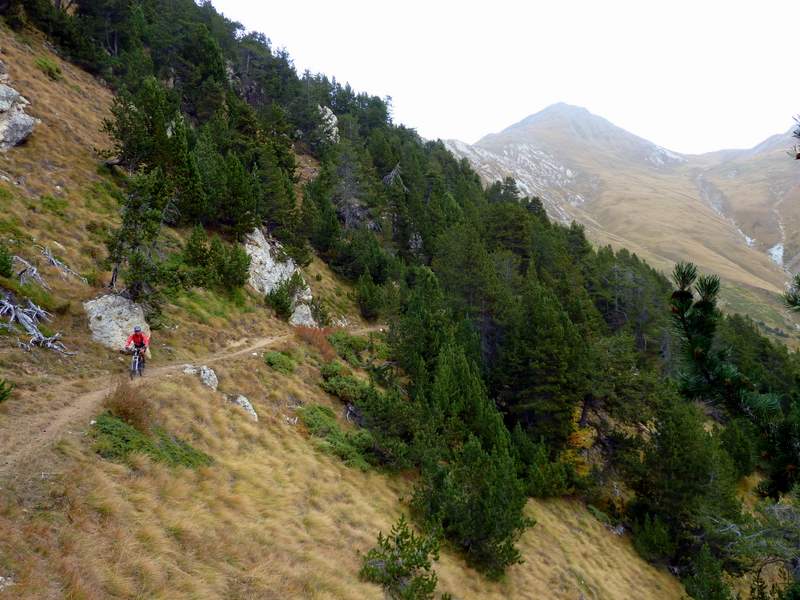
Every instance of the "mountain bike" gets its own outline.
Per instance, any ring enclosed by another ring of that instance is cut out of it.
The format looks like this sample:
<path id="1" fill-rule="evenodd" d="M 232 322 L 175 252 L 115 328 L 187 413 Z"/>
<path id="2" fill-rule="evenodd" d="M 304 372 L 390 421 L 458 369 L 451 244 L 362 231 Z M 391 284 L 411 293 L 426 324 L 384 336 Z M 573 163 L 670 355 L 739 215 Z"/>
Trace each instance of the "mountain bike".
<path id="1" fill-rule="evenodd" d="M 143 374 L 144 366 L 144 360 L 141 354 L 144 349 L 134 347 L 132 351 L 132 356 L 130 370 L 130 378 L 132 379 L 138 375 L 140 378 Z"/>

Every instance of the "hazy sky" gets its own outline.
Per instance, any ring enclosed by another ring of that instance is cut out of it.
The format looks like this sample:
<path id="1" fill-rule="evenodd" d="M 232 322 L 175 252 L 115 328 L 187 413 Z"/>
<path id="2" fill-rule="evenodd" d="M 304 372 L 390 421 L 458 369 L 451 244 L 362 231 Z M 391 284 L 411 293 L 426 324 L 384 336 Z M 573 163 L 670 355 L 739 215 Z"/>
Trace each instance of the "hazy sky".
<path id="1" fill-rule="evenodd" d="M 263 31 L 277 47 L 286 47 L 299 71 L 323 72 L 362 91 L 392 98 L 394 121 L 416 128 L 425 138 L 457 138 L 471 143 L 557 101 L 580 105 L 639 135 L 672 150 L 688 153 L 754 145 L 770 135 L 787 130 L 800 109 L 800 69 L 797 3 L 786 0 L 600 1 L 557 0 L 541 1 L 364 0 L 312 1 L 212 0 L 219 11 L 251 30 Z"/>

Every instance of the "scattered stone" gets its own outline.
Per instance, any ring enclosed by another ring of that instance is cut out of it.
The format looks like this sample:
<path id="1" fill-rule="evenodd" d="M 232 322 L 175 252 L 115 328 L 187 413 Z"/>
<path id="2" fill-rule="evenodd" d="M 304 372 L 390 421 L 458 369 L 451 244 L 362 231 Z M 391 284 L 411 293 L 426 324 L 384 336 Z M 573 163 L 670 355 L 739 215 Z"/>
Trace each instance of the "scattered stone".
<path id="1" fill-rule="evenodd" d="M 89 326 L 94 340 L 113 350 L 123 350 L 128 336 L 132 333 L 135 326 L 141 326 L 146 335 L 150 336 L 150 329 L 145 320 L 144 312 L 141 306 L 122 296 L 114 294 L 109 294 L 83 303 L 83 307 L 89 319 Z"/>
<path id="2" fill-rule="evenodd" d="M 186 374 L 190 375 L 194 375 L 198 374 L 199 370 L 195 367 L 189 364 L 187 364 L 183 366 L 183 373 Z"/>
<path id="3" fill-rule="evenodd" d="M 254 421 L 258 422 L 258 416 L 251 403 L 248 398 L 240 394 L 233 396 L 227 396 L 227 399 L 231 402 L 243 408 Z"/>
<path id="4" fill-rule="evenodd" d="M 30 103 L 14 89 L 4 83 L 0 83 L 0 151 L 5 151 L 23 142 L 29 137 L 39 120 L 25 113 L 26 108 Z"/>
<path id="5" fill-rule="evenodd" d="M 10 576 L 0 576 L 0 592 L 16 584 Z"/>
<path id="6" fill-rule="evenodd" d="M 199 371 L 201 380 L 203 384 L 212 389 L 216 392 L 218 385 L 218 379 L 216 373 L 210 368 L 205 365 L 201 366 Z"/>

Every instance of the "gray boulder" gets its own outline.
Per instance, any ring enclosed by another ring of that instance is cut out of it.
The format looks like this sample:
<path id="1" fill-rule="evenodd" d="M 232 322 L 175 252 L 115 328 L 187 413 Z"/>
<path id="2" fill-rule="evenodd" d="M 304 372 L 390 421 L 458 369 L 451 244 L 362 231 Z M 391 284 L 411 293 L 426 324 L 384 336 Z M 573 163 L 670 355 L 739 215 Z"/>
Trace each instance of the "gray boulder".
<path id="1" fill-rule="evenodd" d="M 251 403 L 248 398 L 240 394 L 233 396 L 228 396 L 227 398 L 230 402 L 239 406 L 248 413 L 251 419 L 257 422 L 258 420 L 258 416 Z"/>
<path id="2" fill-rule="evenodd" d="M 210 368 L 205 365 L 201 366 L 199 371 L 201 380 L 203 384 L 212 389 L 216 392 L 218 385 L 218 379 L 216 373 Z"/>
<path id="3" fill-rule="evenodd" d="M 214 370 L 205 365 L 198 367 L 188 364 L 184 364 L 182 371 L 183 373 L 192 376 L 199 375 L 202 383 L 214 391 L 217 391 L 218 385 L 218 378 Z"/>
<path id="4" fill-rule="evenodd" d="M 313 316 L 310 306 L 307 304 L 297 304 L 289 320 L 289 323 L 294 326 L 317 327 L 318 325 Z"/>
<path id="5" fill-rule="evenodd" d="M 145 320 L 144 312 L 141 306 L 122 296 L 113 294 L 108 294 L 95 299 L 84 302 L 83 307 L 88 317 L 90 329 L 94 340 L 113 350 L 123 350 L 127 339 L 136 325 L 141 326 L 146 335 L 150 336 L 150 329 Z"/>
<path id="6" fill-rule="evenodd" d="M 6 84 L 0 83 L 0 150 L 4 151 L 23 142 L 28 138 L 39 120 L 25 113 L 25 108 L 29 105 L 28 101 L 15 90 Z"/>

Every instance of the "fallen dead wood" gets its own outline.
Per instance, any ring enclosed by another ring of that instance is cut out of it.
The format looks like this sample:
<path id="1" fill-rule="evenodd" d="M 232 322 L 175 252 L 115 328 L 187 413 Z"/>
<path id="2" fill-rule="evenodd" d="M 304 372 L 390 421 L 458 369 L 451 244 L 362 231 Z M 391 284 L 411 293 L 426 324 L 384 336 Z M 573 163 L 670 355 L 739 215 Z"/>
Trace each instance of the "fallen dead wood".
<path id="1" fill-rule="evenodd" d="M 63 277 L 72 276 L 86 284 L 87 282 L 86 278 L 76 272 L 63 262 L 54 256 L 49 247 L 37 246 L 40 250 L 43 257 L 44 256 L 48 263 L 57 268 Z"/>
<path id="2" fill-rule="evenodd" d="M 9 293 L 4 298 L 0 298 L 0 317 L 7 317 L 7 323 L 1 325 L 6 330 L 14 330 L 14 323 L 18 324 L 30 336 L 27 342 L 18 339 L 18 347 L 30 351 L 35 347 L 40 347 L 52 350 L 67 355 L 73 355 L 77 353 L 68 351 L 64 344 L 60 341 L 61 333 L 59 332 L 51 336 L 46 336 L 40 331 L 39 323 L 52 320 L 51 314 L 28 299 L 27 306 L 19 305 Z"/>

